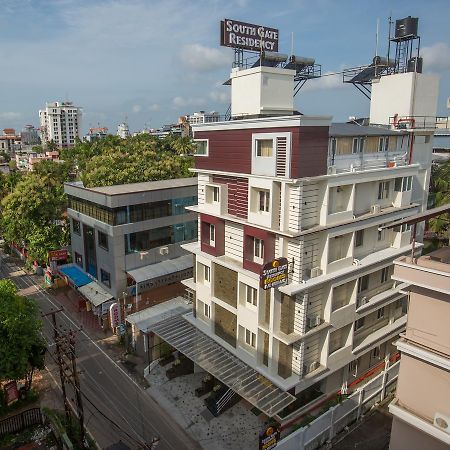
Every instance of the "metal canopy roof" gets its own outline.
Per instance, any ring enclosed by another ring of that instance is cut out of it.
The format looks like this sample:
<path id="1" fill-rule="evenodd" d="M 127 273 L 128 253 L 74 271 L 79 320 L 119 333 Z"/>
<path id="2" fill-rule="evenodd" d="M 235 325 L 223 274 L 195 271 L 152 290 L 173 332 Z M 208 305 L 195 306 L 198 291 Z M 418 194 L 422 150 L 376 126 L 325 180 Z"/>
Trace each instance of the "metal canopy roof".
<path id="1" fill-rule="evenodd" d="M 148 265 L 135 269 L 127 270 L 127 273 L 138 283 L 140 283 L 170 274 L 179 272 L 193 267 L 193 259 L 191 254 L 187 254 L 170 260 L 166 260 L 158 263 Z"/>
<path id="2" fill-rule="evenodd" d="M 297 399 L 294 396 L 276 386 L 268 379 L 225 349 L 181 316 L 174 316 L 152 326 L 151 330 L 157 335 L 223 383 L 268 416 L 272 417 Z"/>
<path id="3" fill-rule="evenodd" d="M 77 290 L 86 298 L 96 307 L 107 301 L 111 300 L 114 297 L 104 289 L 96 282 L 92 282 L 81 287 Z"/>

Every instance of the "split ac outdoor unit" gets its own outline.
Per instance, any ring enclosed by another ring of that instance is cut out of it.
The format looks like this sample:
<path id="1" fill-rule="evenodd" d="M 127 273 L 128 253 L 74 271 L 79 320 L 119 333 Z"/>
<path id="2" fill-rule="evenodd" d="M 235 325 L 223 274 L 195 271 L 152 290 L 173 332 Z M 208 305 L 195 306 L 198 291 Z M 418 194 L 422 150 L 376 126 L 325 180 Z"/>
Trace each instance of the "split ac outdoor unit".
<path id="1" fill-rule="evenodd" d="M 161 247 L 159 250 L 160 255 L 167 255 L 169 252 L 169 248 L 167 247 Z"/>
<path id="2" fill-rule="evenodd" d="M 130 303 L 126 305 L 127 312 L 128 310 L 129 312 L 132 308 L 132 304 Z"/>
<path id="3" fill-rule="evenodd" d="M 367 303 L 367 298 L 368 297 L 364 296 L 358 299 L 358 307 L 362 306 Z"/>
<path id="4" fill-rule="evenodd" d="M 311 372 L 315 370 L 319 367 L 320 363 L 317 361 L 315 361 L 311 363 L 309 368 L 309 372 Z"/>
<path id="5" fill-rule="evenodd" d="M 337 173 L 336 166 L 329 166 L 329 170 L 328 168 L 329 174 L 335 174 Z"/>
<path id="6" fill-rule="evenodd" d="M 433 424 L 434 426 L 447 433 L 450 434 L 450 417 L 444 415 L 440 413 L 435 413 Z"/>
<path id="7" fill-rule="evenodd" d="M 308 324 L 309 328 L 313 328 L 320 325 L 321 324 L 321 320 L 320 316 L 314 316 L 308 318 Z"/>
<path id="8" fill-rule="evenodd" d="M 315 267 L 311 269 L 311 278 L 313 278 L 321 275 L 322 273 L 322 271 L 320 267 Z"/>
<path id="9" fill-rule="evenodd" d="M 371 206 L 371 213 L 373 214 L 377 214 L 381 212 L 381 206 L 379 204 L 375 204 Z"/>

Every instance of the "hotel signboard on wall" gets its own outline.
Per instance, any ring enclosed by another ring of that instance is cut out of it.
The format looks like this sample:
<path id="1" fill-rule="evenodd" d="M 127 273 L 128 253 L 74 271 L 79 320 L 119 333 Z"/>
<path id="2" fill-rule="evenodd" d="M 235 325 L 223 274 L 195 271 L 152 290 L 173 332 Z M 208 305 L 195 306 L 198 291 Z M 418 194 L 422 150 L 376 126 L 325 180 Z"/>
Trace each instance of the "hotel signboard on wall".
<path id="1" fill-rule="evenodd" d="M 288 260 L 285 258 L 277 258 L 265 264 L 262 268 L 260 275 L 260 287 L 265 290 L 286 284 L 288 279 Z"/>
<path id="2" fill-rule="evenodd" d="M 224 46 L 258 52 L 266 51 L 273 52 L 278 52 L 278 45 L 279 33 L 278 29 L 271 28 L 259 25 L 251 24 L 229 19 L 221 20 L 221 28 L 220 33 L 221 39 L 220 44 Z"/>

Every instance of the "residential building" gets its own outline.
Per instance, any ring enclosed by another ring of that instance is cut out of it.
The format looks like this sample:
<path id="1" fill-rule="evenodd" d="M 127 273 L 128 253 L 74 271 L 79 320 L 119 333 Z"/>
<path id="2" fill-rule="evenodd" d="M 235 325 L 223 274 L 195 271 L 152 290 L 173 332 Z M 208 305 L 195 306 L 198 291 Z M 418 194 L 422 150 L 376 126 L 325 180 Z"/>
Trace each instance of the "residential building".
<path id="1" fill-rule="evenodd" d="M 154 333 L 182 352 L 266 414 L 284 420 L 312 398 L 325 397 L 349 386 L 396 351 L 392 344 L 405 326 L 407 305 L 402 287 L 391 280 L 394 259 L 411 252 L 410 229 L 378 230 L 381 225 L 416 213 L 426 207 L 434 127 L 399 126 L 400 117 L 413 115 L 402 106 L 414 96 L 416 105 L 413 113 L 436 117 L 437 89 L 436 79 L 417 73 L 388 75 L 395 78 L 395 96 L 392 83 L 381 80 L 371 96 L 371 126 L 331 123 L 331 117 L 296 115 L 293 103 L 294 71 L 276 67 L 258 66 L 250 69 L 234 68 L 231 74 L 231 118 L 247 118 L 192 126 L 197 147 L 194 170 L 198 175 L 198 207 L 188 208 L 199 214 L 199 242 L 183 245 L 195 255 L 195 277 L 184 282 L 195 300 L 192 313 L 168 319 L 152 328 Z M 286 258 L 289 266 L 288 284 L 271 289 L 263 290 L 260 281 L 261 268 L 279 258 Z M 217 354 L 236 369 L 223 374 L 225 363 L 215 360 Z M 204 349 L 201 356 L 190 349 L 198 345 Z M 425 107 L 420 101 L 425 91 L 427 95 Z M 398 112 L 397 120 L 392 124 L 392 117 Z"/>
<path id="2" fill-rule="evenodd" d="M 218 122 L 221 120 L 219 113 L 215 111 L 207 112 L 203 111 L 199 111 L 187 116 L 190 125 L 209 123 Z"/>
<path id="3" fill-rule="evenodd" d="M 22 140 L 20 135 L 16 134 L 15 129 L 11 128 L 5 128 L 2 135 L 0 135 L 0 152 L 3 152 L 11 154 L 22 149 Z"/>
<path id="4" fill-rule="evenodd" d="M 41 143 L 40 136 L 40 130 L 36 128 L 32 125 L 25 125 L 21 132 L 21 137 L 23 146 L 24 145 L 38 145 Z"/>
<path id="5" fill-rule="evenodd" d="M 131 136 L 128 125 L 128 123 L 124 122 L 120 124 L 119 124 L 117 128 L 117 133 L 116 133 L 120 138 L 125 139 Z"/>
<path id="6" fill-rule="evenodd" d="M 450 329 L 448 325 L 450 314 L 450 248 L 446 247 L 416 259 L 406 256 L 400 258 L 395 261 L 393 279 L 400 283 L 406 283 L 409 297 L 408 319 L 406 331 L 395 344 L 402 354 L 395 398 L 388 408 L 393 415 L 390 450 L 423 450 L 442 450 L 450 448 Z"/>
<path id="7" fill-rule="evenodd" d="M 85 141 L 86 140 L 89 142 L 94 142 L 92 141 L 103 139 L 107 137 L 108 133 L 108 128 L 106 127 L 94 127 L 89 129 L 88 133 L 85 137 Z"/>
<path id="8" fill-rule="evenodd" d="M 39 111 L 40 124 L 43 144 L 47 146 L 49 142 L 54 142 L 58 148 L 63 148 L 75 146 L 75 140 L 81 138 L 81 128 L 82 108 L 75 106 L 70 102 L 55 102 L 47 103 L 45 109 Z"/>
<path id="9" fill-rule="evenodd" d="M 183 293 L 182 279 L 192 276 L 192 256 L 181 248 L 181 244 L 191 241 L 197 237 L 197 223 L 195 214 L 185 210 L 185 206 L 191 206 L 197 204 L 197 178 L 188 178 L 101 187 L 88 188 L 79 183 L 66 183 L 64 188 L 68 198 L 68 215 L 70 219 L 71 246 L 73 266 L 69 271 L 77 270 L 92 280 L 96 280 L 99 287 L 105 293 L 103 300 L 114 300 L 127 304 L 129 313 Z M 71 279 L 75 285 L 77 280 Z"/>

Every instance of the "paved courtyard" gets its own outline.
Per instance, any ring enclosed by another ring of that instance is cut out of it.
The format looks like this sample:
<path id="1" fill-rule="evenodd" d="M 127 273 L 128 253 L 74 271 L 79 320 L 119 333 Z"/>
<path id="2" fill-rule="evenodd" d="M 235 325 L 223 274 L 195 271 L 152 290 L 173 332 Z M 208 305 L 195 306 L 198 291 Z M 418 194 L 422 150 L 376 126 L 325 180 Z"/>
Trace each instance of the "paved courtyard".
<path id="1" fill-rule="evenodd" d="M 212 415 L 206 407 L 204 400 L 207 395 L 200 398 L 196 397 L 194 392 L 201 384 L 201 380 L 205 376 L 205 372 L 196 373 L 179 377 L 169 381 L 164 373 L 171 365 L 162 367 L 158 364 L 146 378 L 150 386 L 147 391 L 158 403 L 166 409 L 175 420 L 182 426 L 207 450 L 258 450 L 258 433 L 264 428 L 266 416 L 262 415 L 257 416 L 251 411 L 252 406 L 243 399 L 217 418 Z"/>

